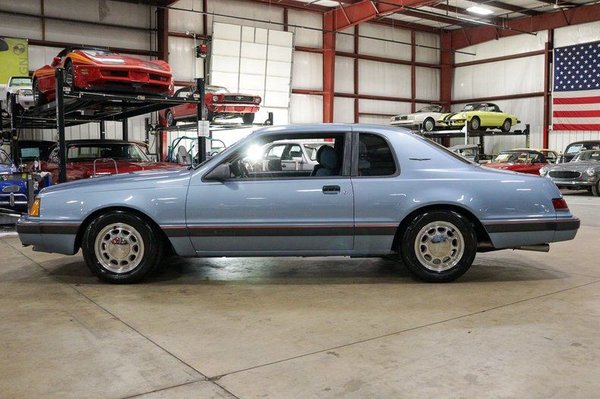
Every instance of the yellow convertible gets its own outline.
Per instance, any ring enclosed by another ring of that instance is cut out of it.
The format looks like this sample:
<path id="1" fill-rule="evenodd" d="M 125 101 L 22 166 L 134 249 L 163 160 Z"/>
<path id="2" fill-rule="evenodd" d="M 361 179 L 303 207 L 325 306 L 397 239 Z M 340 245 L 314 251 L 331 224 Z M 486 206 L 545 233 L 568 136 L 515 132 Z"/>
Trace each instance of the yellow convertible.
<path id="1" fill-rule="evenodd" d="M 484 130 L 488 128 L 499 128 L 504 132 L 509 132 L 512 126 L 520 122 L 516 116 L 503 112 L 499 108 L 496 104 L 490 103 L 473 103 L 466 104 L 462 110 L 456 113 L 445 113 L 440 116 L 438 122 L 439 125 L 450 129 L 461 128 L 467 123 L 470 130 Z"/>

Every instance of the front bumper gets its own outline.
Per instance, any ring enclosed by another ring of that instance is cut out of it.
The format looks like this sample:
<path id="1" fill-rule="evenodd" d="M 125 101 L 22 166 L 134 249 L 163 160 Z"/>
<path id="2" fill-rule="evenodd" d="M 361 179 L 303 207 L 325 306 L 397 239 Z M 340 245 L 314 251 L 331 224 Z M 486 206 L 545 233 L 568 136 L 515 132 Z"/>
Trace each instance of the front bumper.
<path id="1" fill-rule="evenodd" d="M 76 238 L 80 225 L 76 223 L 69 223 L 49 221 L 42 221 L 35 217 L 31 217 L 24 215 L 17 221 L 16 228 L 19 238 L 24 246 L 33 246 L 33 251 L 56 253 L 68 255 L 72 255 L 77 252 L 76 243 Z"/>

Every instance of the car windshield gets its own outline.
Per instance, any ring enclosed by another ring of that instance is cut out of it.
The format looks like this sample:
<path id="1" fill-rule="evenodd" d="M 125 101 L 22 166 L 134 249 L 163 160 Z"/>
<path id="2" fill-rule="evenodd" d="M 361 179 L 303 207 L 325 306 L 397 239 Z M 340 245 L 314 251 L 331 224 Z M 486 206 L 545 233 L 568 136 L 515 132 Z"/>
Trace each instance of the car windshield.
<path id="1" fill-rule="evenodd" d="M 527 153 L 519 152 L 501 152 L 494 158 L 493 162 L 498 163 L 522 163 L 526 162 L 527 158 Z"/>
<path id="2" fill-rule="evenodd" d="M 73 144 L 68 147 L 67 158 L 68 161 L 79 161 L 92 160 L 100 158 L 110 158 L 116 160 L 128 160 L 149 162 L 150 160 L 140 147 L 132 143 L 95 143 L 93 144 Z"/>
<path id="3" fill-rule="evenodd" d="M 476 109 L 475 105 L 473 104 L 468 104 L 463 107 L 462 111 L 472 111 Z"/>
<path id="4" fill-rule="evenodd" d="M 85 49 L 87 50 L 82 50 L 84 53 L 88 55 L 93 57 L 98 56 L 103 56 L 114 55 L 116 54 L 110 51 L 98 49 Z"/>
<path id="5" fill-rule="evenodd" d="M 439 105 L 428 105 L 418 110 L 417 112 L 441 112 L 441 106 Z"/>
<path id="6" fill-rule="evenodd" d="M 567 148 L 565 152 L 566 154 L 573 155 L 585 150 L 599 150 L 600 148 L 600 142 L 592 142 L 590 143 L 576 143 L 570 144 Z"/>
<path id="7" fill-rule="evenodd" d="M 572 161 L 572 162 L 583 161 L 595 161 L 600 162 L 600 151 L 581 151 Z"/>
<path id="8" fill-rule="evenodd" d="M 229 93 L 229 89 L 228 91 L 225 87 L 219 86 L 206 86 L 206 92 L 209 93 Z"/>
<path id="9" fill-rule="evenodd" d="M 31 78 L 25 77 L 21 77 L 23 78 L 12 78 L 10 82 L 10 86 L 14 87 L 18 87 L 31 86 L 32 82 Z"/>

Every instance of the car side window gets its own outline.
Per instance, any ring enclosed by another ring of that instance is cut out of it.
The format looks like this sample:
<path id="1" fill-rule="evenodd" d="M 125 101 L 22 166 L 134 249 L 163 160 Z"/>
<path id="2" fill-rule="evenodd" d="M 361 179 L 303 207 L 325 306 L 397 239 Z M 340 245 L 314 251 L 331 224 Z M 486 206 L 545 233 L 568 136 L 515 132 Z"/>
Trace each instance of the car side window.
<path id="1" fill-rule="evenodd" d="M 358 176 L 388 176 L 396 174 L 397 169 L 391 149 L 385 139 L 380 136 L 372 134 L 361 133 L 359 139 L 358 172 Z"/>
<path id="2" fill-rule="evenodd" d="M 270 148 L 266 155 L 266 159 L 281 159 L 286 145 L 284 144 L 281 145 L 276 145 Z"/>
<path id="3" fill-rule="evenodd" d="M 285 158 L 281 158 L 287 160 L 295 160 L 302 159 L 302 150 L 300 146 L 298 145 L 291 145 Z"/>

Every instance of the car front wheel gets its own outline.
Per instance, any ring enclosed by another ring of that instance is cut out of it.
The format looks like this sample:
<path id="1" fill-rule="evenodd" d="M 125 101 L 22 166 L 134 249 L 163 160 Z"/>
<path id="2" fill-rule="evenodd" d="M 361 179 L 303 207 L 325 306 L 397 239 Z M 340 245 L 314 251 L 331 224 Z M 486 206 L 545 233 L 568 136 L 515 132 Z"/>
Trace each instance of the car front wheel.
<path id="1" fill-rule="evenodd" d="M 597 197 L 600 196 L 600 180 L 599 179 L 591 188 L 592 195 Z"/>
<path id="2" fill-rule="evenodd" d="M 502 132 L 510 132 L 510 130 L 512 126 L 511 120 L 510 119 L 506 119 L 503 123 L 501 127 Z"/>
<path id="3" fill-rule="evenodd" d="M 85 261 L 90 270 L 99 278 L 110 283 L 134 283 L 139 281 L 155 269 L 160 262 L 163 252 L 163 246 L 158 235 L 149 223 L 136 215 L 122 211 L 111 211 L 97 217 L 86 228 L 82 241 L 82 250 Z"/>
<path id="4" fill-rule="evenodd" d="M 477 247 L 477 241 L 474 229 L 471 223 L 461 215 L 455 212 L 433 211 L 416 216 L 404 231 L 399 249 L 404 263 L 412 274 L 424 281 L 440 283 L 452 281 L 461 276 L 469 269 L 475 258 Z"/>

